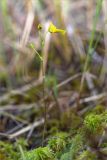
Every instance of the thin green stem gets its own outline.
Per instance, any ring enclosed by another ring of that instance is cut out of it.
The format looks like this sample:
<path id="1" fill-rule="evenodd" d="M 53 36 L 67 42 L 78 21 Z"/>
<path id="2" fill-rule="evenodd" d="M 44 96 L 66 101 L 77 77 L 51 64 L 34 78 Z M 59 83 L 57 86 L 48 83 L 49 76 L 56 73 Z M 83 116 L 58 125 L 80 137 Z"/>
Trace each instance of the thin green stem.
<path id="1" fill-rule="evenodd" d="M 42 66 L 42 70 L 43 82 L 43 97 L 45 97 L 45 73 L 43 60 L 43 56 L 40 56 L 39 52 L 35 49 L 34 45 L 31 43 L 30 46 L 38 56 L 40 58 Z M 45 100 L 44 103 L 44 123 L 43 134 L 42 141 L 42 145 L 43 147 L 45 135 L 47 123 L 47 108 Z M 47 31 L 44 38 L 43 38 L 41 33 L 39 30 L 39 35 L 41 42 L 41 48 L 43 52 L 43 50 L 44 44 L 47 33 Z"/>
<path id="2" fill-rule="evenodd" d="M 44 144 L 45 135 L 47 123 L 47 106 L 45 100 L 44 103 L 44 125 L 43 132 L 42 143 L 42 147 Z M 43 79 L 43 97 L 45 97 L 45 71 L 44 67 L 43 56 L 42 57 L 42 74 L 44 78 Z M 43 50 L 44 46 L 47 33 L 47 31 L 44 36 L 43 38 L 41 31 L 39 31 L 39 35 L 41 43 L 41 48 L 43 52 Z"/>
<path id="3" fill-rule="evenodd" d="M 42 143 L 42 147 L 44 145 L 44 141 L 46 129 L 47 123 L 47 108 L 45 100 L 44 101 L 44 125 L 43 132 Z M 44 70 L 43 61 L 42 62 L 42 74 L 44 78 L 43 79 L 43 97 L 45 97 L 45 74 Z"/>
<path id="4" fill-rule="evenodd" d="M 43 59 L 40 55 L 38 51 L 37 51 L 32 43 L 31 42 L 30 46 L 38 56 L 39 57 L 42 62 L 43 60 Z"/>
<path id="5" fill-rule="evenodd" d="M 95 34 L 97 24 L 101 9 L 103 0 L 98 0 L 96 10 L 96 14 L 94 19 L 93 28 L 91 35 L 89 46 L 87 55 L 84 67 L 82 79 L 81 77 L 81 83 L 79 93 L 79 97 L 82 91 L 84 82 L 85 74 L 87 72 L 89 63 L 92 58 L 93 48 L 92 50 L 93 46 L 93 45 Z"/>

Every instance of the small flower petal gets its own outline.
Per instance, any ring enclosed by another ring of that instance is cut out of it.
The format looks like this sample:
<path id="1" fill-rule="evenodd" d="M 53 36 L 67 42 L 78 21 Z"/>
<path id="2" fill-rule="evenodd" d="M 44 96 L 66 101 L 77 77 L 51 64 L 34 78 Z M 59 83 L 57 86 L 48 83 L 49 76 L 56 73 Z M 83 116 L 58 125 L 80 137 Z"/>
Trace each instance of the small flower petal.
<path id="1" fill-rule="evenodd" d="M 57 26 L 53 25 L 53 23 L 50 23 L 48 30 L 50 33 L 55 33 L 57 28 L 55 27 Z"/>
<path id="2" fill-rule="evenodd" d="M 66 31 L 61 29 L 59 29 L 51 22 L 48 28 L 48 32 L 53 33 L 60 33 L 65 34 Z"/>

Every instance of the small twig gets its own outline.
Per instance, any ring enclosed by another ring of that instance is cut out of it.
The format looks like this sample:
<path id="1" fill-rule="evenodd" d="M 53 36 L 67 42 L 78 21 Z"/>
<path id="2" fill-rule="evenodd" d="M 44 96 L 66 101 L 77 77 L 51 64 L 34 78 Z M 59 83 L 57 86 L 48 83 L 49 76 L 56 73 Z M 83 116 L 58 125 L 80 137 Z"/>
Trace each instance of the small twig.
<path id="1" fill-rule="evenodd" d="M 57 85 L 56 87 L 59 88 L 65 85 L 71 81 L 81 76 L 83 74 L 80 73 L 78 73 L 68 78 Z"/>
<path id="2" fill-rule="evenodd" d="M 103 93 L 89 97 L 82 99 L 80 99 L 80 104 L 89 102 L 98 100 L 103 98 L 107 96 L 107 93 L 105 92 Z"/>
<path id="3" fill-rule="evenodd" d="M 32 126 L 35 128 L 43 124 L 44 123 L 44 119 L 40 119 L 42 120 L 37 121 L 32 124 L 27 126 L 16 132 L 7 136 L 9 137 L 7 138 L 11 139 L 15 138 L 29 131 L 30 129 L 31 131 Z"/>
<path id="4" fill-rule="evenodd" d="M 27 124 L 29 123 L 27 121 L 20 118 L 16 116 L 14 116 L 14 115 L 4 111 L 0 113 L 0 115 L 3 115 L 8 117 L 15 121 L 17 123 L 22 122 L 20 123 Z"/>
<path id="5" fill-rule="evenodd" d="M 33 108 L 37 108 L 35 109 L 39 108 L 37 104 L 35 103 L 31 103 L 33 104 L 27 104 L 13 105 L 6 105 L 4 106 L 0 105 L 0 112 L 7 111 L 15 111 L 13 110 L 24 111 L 29 110 Z"/>
<path id="6" fill-rule="evenodd" d="M 91 102 L 95 102 L 96 101 L 106 97 L 107 95 L 107 93 L 102 93 L 98 95 L 96 95 L 82 99 L 80 99 L 80 104 Z M 83 110 L 78 112 L 80 113 L 78 113 L 80 116 L 87 112 L 89 110 L 93 108 L 92 104 L 91 107 L 89 104 L 89 106 L 83 109 L 81 109 Z"/>
<path id="7" fill-rule="evenodd" d="M 21 123 L 22 124 L 20 124 L 6 132 L 6 134 L 12 134 L 14 132 L 18 131 L 18 129 L 20 129 L 25 125 Z"/>

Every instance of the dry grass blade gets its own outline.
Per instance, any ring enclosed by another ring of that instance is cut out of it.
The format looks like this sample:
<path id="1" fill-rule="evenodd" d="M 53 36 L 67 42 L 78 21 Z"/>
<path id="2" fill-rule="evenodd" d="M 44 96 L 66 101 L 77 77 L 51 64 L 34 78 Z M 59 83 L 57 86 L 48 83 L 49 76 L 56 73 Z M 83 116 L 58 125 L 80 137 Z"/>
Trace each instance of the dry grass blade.
<path id="1" fill-rule="evenodd" d="M 44 123 L 44 119 L 41 119 L 41 120 L 34 122 L 34 123 L 22 128 L 22 129 L 12 134 L 8 135 L 9 140 L 10 139 L 13 139 L 29 131 L 29 129 L 30 131 L 32 127 L 35 128 L 43 124 Z"/>

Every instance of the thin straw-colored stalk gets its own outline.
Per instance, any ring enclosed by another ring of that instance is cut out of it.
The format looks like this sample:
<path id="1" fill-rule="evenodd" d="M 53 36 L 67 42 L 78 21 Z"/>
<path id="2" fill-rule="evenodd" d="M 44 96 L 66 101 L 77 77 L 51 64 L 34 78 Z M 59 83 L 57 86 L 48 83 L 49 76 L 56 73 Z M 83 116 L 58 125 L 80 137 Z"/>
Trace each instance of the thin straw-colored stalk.
<path id="1" fill-rule="evenodd" d="M 20 44 L 22 47 L 26 45 L 28 41 L 29 37 L 32 27 L 34 19 L 35 14 L 34 11 L 34 5 L 32 0 L 29 0 L 29 2 L 27 6 L 27 10 L 28 10 L 27 16 L 24 28 L 21 39 Z"/>
<path id="2" fill-rule="evenodd" d="M 86 14 L 87 18 L 87 28 L 90 29 L 92 28 L 93 17 L 94 13 L 94 7 L 93 9 L 94 5 L 93 0 L 87 0 L 87 16 Z"/>

